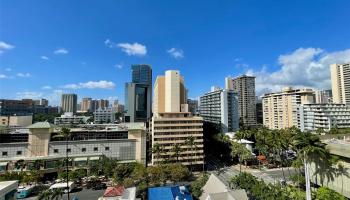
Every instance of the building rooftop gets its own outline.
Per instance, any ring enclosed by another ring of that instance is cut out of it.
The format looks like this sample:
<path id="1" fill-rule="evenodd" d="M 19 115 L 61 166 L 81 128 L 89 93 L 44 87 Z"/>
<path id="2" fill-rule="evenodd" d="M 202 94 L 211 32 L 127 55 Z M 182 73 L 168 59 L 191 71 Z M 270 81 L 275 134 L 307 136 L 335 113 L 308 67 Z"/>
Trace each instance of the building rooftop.
<path id="1" fill-rule="evenodd" d="M 329 149 L 330 153 L 336 155 L 348 158 L 350 158 L 350 140 L 346 140 L 330 139 L 331 140 L 326 140 L 323 142 L 327 144 L 326 148 Z"/>
<path id="2" fill-rule="evenodd" d="M 151 200 L 193 200 L 191 195 L 189 192 L 188 188 L 185 186 L 164 186 L 166 187 L 161 187 L 149 188 L 148 191 L 148 199 Z"/>
<path id="3" fill-rule="evenodd" d="M 18 185 L 18 181 L 16 180 L 12 181 L 1 181 L 0 184 L 0 188 L 1 194 L 3 190 L 7 190 L 8 187 L 15 186 L 17 189 Z"/>
<path id="4" fill-rule="evenodd" d="M 44 122 L 37 122 L 27 127 L 29 129 L 45 129 L 54 128 L 56 127 L 52 124 L 46 121 Z"/>

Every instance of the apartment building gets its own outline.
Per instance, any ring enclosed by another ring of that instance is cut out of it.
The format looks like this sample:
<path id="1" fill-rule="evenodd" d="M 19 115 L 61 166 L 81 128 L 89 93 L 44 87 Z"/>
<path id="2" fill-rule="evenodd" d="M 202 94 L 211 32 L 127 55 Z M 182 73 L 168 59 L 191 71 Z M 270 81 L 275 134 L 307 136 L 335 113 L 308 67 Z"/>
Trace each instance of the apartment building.
<path id="1" fill-rule="evenodd" d="M 62 112 L 69 112 L 76 113 L 77 111 L 77 95 L 75 94 L 62 94 L 61 99 L 61 106 Z"/>
<path id="2" fill-rule="evenodd" d="M 332 90 L 318 90 L 316 91 L 315 92 L 315 103 L 320 104 L 322 104 L 333 103 Z"/>
<path id="3" fill-rule="evenodd" d="M 116 109 L 112 107 L 108 107 L 110 108 L 101 108 L 97 110 L 93 113 L 94 115 L 94 123 L 96 124 L 101 123 L 99 124 L 108 123 L 114 123 L 115 121 L 115 119 Z"/>
<path id="4" fill-rule="evenodd" d="M 256 115 L 256 103 L 255 82 L 255 77 L 253 76 L 242 75 L 235 78 L 227 77 L 225 79 L 225 89 L 229 90 L 233 90 L 238 93 L 239 113 L 241 123 L 245 126 L 253 126 L 257 124 Z"/>
<path id="5" fill-rule="evenodd" d="M 350 63 L 346 63 L 344 64 L 333 64 L 330 66 L 331 76 L 332 89 L 333 99 L 333 103 L 339 103 L 343 104 L 350 105 Z"/>
<path id="6" fill-rule="evenodd" d="M 345 128 L 350 128 L 350 108 L 344 104 L 306 104 L 302 105 L 298 105 L 298 115 L 300 120 L 300 124 L 299 128 L 303 131 L 315 131 L 318 129 L 322 129 L 328 132 L 332 127 Z"/>
<path id="7" fill-rule="evenodd" d="M 202 169 L 204 161 L 203 142 L 203 121 L 201 117 L 193 116 L 188 112 L 187 97 L 187 91 L 184 84 L 184 80 L 179 71 L 173 70 L 169 70 L 165 72 L 165 76 L 158 76 L 155 83 L 154 90 L 154 100 L 153 108 L 154 112 L 151 123 L 152 137 L 152 149 L 158 147 L 158 151 L 152 153 L 152 164 L 156 165 L 165 161 L 170 162 L 179 162 L 185 165 L 190 166 L 194 169 Z M 175 157 L 176 153 L 172 150 L 177 143 L 180 148 L 179 155 Z"/>
<path id="8" fill-rule="evenodd" d="M 220 130 L 225 133 L 228 132 L 238 131 L 239 127 L 239 119 L 238 96 L 236 92 L 232 90 L 219 89 L 207 93 L 200 97 L 200 116 L 203 117 L 203 121 L 212 124 L 217 125 Z"/>
<path id="9" fill-rule="evenodd" d="M 73 115 L 75 114 L 71 112 L 67 112 L 65 113 L 59 117 L 55 117 L 54 122 L 55 125 L 74 125 L 83 124 L 87 123 L 87 120 L 91 117 L 85 116 L 79 116 Z"/>
<path id="10" fill-rule="evenodd" d="M 143 123 L 127 123 L 129 124 L 107 125 L 82 125 L 76 128 L 72 128 L 68 140 L 68 146 L 67 151 L 70 159 L 69 166 L 71 169 L 78 168 L 87 168 L 89 163 L 98 161 L 103 156 L 115 159 L 121 162 L 132 162 L 137 161 L 146 165 L 146 135 L 145 128 Z M 46 172 L 57 172 L 57 167 L 56 163 L 65 158 L 66 154 L 66 141 L 64 137 L 59 137 L 59 130 L 47 122 L 39 122 L 29 126 L 26 132 L 10 132 L 0 134 L 0 172 L 15 170 L 19 170 L 16 164 L 19 161 L 24 162 L 24 171 L 34 169 L 38 169 L 37 162 L 39 159 L 40 163 L 39 170 Z"/>
<path id="11" fill-rule="evenodd" d="M 294 89 L 290 87 L 286 87 L 280 92 L 264 94 L 262 98 L 263 108 L 263 124 L 267 127 L 271 129 L 277 129 L 288 128 L 293 126 L 300 127 L 300 123 L 297 110 L 299 108 L 296 106 L 303 104 L 314 103 L 314 91 L 311 89 Z"/>
<path id="12" fill-rule="evenodd" d="M 0 125 L 12 127 L 26 127 L 32 124 L 33 118 L 32 114 L 27 116 L 0 116 Z"/>

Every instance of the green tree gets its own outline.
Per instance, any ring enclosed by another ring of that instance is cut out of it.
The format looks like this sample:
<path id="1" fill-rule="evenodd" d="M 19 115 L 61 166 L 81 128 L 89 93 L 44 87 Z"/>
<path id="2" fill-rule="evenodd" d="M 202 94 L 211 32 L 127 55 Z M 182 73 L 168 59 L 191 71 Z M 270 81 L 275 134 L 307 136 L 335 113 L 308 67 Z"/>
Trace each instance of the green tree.
<path id="1" fill-rule="evenodd" d="M 241 144 L 236 142 L 232 142 L 231 145 L 231 155 L 234 157 L 238 157 L 240 168 L 240 173 L 241 171 L 241 166 L 242 162 L 245 162 L 245 166 L 247 160 L 252 158 L 252 154 L 245 146 Z"/>
<path id="2" fill-rule="evenodd" d="M 318 189 L 316 195 L 316 200 L 332 200 L 330 199 L 339 200 L 345 200 L 346 198 L 342 195 L 333 190 L 330 189 L 325 187 L 321 187 L 319 188 Z"/>
<path id="3" fill-rule="evenodd" d="M 182 150 L 182 149 L 179 143 L 177 143 L 172 147 L 173 157 L 177 158 L 176 159 L 177 164 L 179 162 L 179 158 L 181 154 Z"/>
<path id="4" fill-rule="evenodd" d="M 191 183 L 190 188 L 191 193 L 195 199 L 200 199 L 198 198 L 202 195 L 203 189 L 202 189 L 206 183 L 209 178 L 209 175 L 206 173 L 202 173 L 196 180 Z"/>
<path id="5" fill-rule="evenodd" d="M 190 149 L 192 153 L 196 151 L 195 150 L 197 147 L 195 141 L 195 137 L 191 135 L 192 136 L 187 137 L 185 142 L 186 144 Z M 192 162 L 193 158 L 190 157 L 189 160 L 190 158 L 190 169 L 192 173 L 193 170 Z M 196 153 L 194 153 L 194 156 L 196 156 Z"/>
<path id="6" fill-rule="evenodd" d="M 164 151 L 162 147 L 157 143 L 154 143 L 152 147 L 152 154 L 155 154 L 156 158 L 157 159 L 161 160 L 162 159 L 161 156 Z"/>
<path id="7" fill-rule="evenodd" d="M 175 183 L 182 181 L 188 180 L 189 176 L 190 178 L 190 173 L 187 167 L 181 164 L 171 164 L 173 165 L 168 165 L 166 169 L 168 174 L 169 174 L 169 179 Z"/>

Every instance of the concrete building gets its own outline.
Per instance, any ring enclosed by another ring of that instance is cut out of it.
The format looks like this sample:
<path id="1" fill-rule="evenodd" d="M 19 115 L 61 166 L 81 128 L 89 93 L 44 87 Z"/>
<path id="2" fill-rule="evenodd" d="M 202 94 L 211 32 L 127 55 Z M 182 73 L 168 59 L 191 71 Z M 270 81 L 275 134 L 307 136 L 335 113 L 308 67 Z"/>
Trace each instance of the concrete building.
<path id="1" fill-rule="evenodd" d="M 333 101 L 332 94 L 332 90 L 318 90 L 316 91 L 315 92 L 315 103 L 318 104 L 323 104 L 332 103 Z"/>
<path id="2" fill-rule="evenodd" d="M 349 174 L 350 174 L 350 138 L 344 138 L 343 140 L 339 140 L 332 138 L 334 139 L 323 140 L 322 142 L 326 144 L 326 148 L 329 150 L 330 154 L 337 156 L 339 160 L 336 164 L 332 164 L 324 161 L 324 160 L 319 158 L 319 156 L 315 156 L 311 159 L 309 163 L 310 175 L 311 182 L 319 186 L 324 186 L 333 190 L 343 195 L 347 198 L 350 198 L 350 178 Z"/>
<path id="3" fill-rule="evenodd" d="M 193 168 L 198 169 L 202 169 L 204 160 L 203 149 L 203 123 L 201 117 L 193 117 L 188 111 L 188 105 L 186 104 L 187 96 L 187 91 L 184 85 L 184 79 L 180 75 L 179 71 L 170 70 L 166 71 L 165 76 L 158 76 L 154 88 L 154 102 L 153 106 L 154 112 L 151 123 L 152 137 L 152 148 L 158 145 L 162 151 L 157 153 L 152 153 L 152 164 L 155 165 L 167 160 L 170 162 L 176 162 L 178 161 L 185 165 L 192 165 Z M 179 145 L 181 149 L 180 155 L 176 159 L 173 155 L 174 153 L 172 150 L 175 144 Z M 191 141 L 193 145 L 189 145 L 187 141 Z"/>
<path id="4" fill-rule="evenodd" d="M 115 108 L 111 107 L 107 108 L 100 108 L 93 113 L 94 115 L 94 123 L 96 124 L 113 123 L 114 123 L 116 119 L 115 118 L 116 111 Z"/>
<path id="5" fill-rule="evenodd" d="M 0 125 L 12 127 L 26 127 L 32 124 L 33 119 L 32 115 L 27 115 L 29 116 L 0 116 Z"/>
<path id="6" fill-rule="evenodd" d="M 125 84 L 125 122 L 146 122 L 150 119 L 152 112 L 152 71 L 151 66 L 147 65 L 132 65 L 132 82 Z"/>
<path id="7" fill-rule="evenodd" d="M 194 99 L 187 99 L 188 109 L 189 107 L 189 113 L 190 111 L 192 115 L 195 116 L 199 115 L 199 104 L 198 100 Z"/>
<path id="8" fill-rule="evenodd" d="M 228 90 L 233 90 L 237 92 L 238 94 L 239 109 L 240 123 L 245 126 L 253 126 L 257 124 L 256 115 L 256 108 L 255 77 L 253 76 L 242 75 L 235 78 L 227 77 L 225 79 L 225 89 Z"/>
<path id="9" fill-rule="evenodd" d="M 257 124 L 263 124 L 263 112 L 262 101 L 261 99 L 257 99 L 256 102 L 256 114 Z"/>
<path id="10" fill-rule="evenodd" d="M 33 107 L 34 109 L 34 103 L 32 99 L 13 100 L 5 99 L 0 99 L 0 116 L 4 116 L 15 115 L 19 116 L 28 115 L 32 115 L 34 112 Z"/>
<path id="11" fill-rule="evenodd" d="M 92 98 L 86 97 L 82 99 L 81 106 L 81 111 L 84 112 L 92 112 Z"/>
<path id="12" fill-rule="evenodd" d="M 54 122 L 55 125 L 71 125 L 86 124 L 88 119 L 91 117 L 85 116 L 75 116 L 74 113 L 68 112 L 67 112 L 65 113 L 59 117 L 55 117 Z"/>
<path id="13" fill-rule="evenodd" d="M 277 129 L 288 128 L 293 126 L 300 127 L 300 123 L 298 120 L 298 115 L 297 108 L 298 105 L 314 103 L 314 91 L 311 89 L 293 89 L 290 87 L 286 87 L 280 92 L 264 94 L 262 98 L 263 108 L 263 124 L 267 127 L 271 129 Z"/>
<path id="14" fill-rule="evenodd" d="M 47 99 L 42 99 L 44 98 L 40 99 L 40 105 L 44 106 L 48 106 L 49 102 Z"/>
<path id="15" fill-rule="evenodd" d="M 127 123 L 129 124 L 107 125 L 85 125 L 70 129 L 70 136 L 68 140 L 68 155 L 71 161 L 69 164 L 69 169 L 83 168 L 87 168 L 91 162 L 96 162 L 103 156 L 115 159 L 121 162 L 132 162 L 137 161 L 145 165 L 146 163 L 146 135 L 145 128 L 143 123 Z M 56 163 L 65 158 L 66 154 L 66 141 L 64 137 L 59 137 L 59 133 L 60 129 L 56 128 L 47 122 L 39 122 L 28 127 L 29 133 L 4 133 L 0 134 L 0 173 L 7 171 L 16 170 L 16 161 L 24 161 L 24 167 L 23 171 L 28 171 L 36 168 L 48 173 L 58 171 Z M 41 163 L 40 167 L 35 164 L 38 159 Z"/>
<path id="16" fill-rule="evenodd" d="M 1 181 L 0 184 L 0 200 L 13 200 L 17 199 L 16 196 L 18 185 L 19 185 L 17 180 L 13 181 Z"/>
<path id="17" fill-rule="evenodd" d="M 298 106 L 298 114 L 300 122 L 299 128 L 303 131 L 315 131 L 318 129 L 322 129 L 328 132 L 332 127 L 345 128 L 350 128 L 350 108 L 344 104 L 306 104 Z"/>
<path id="18" fill-rule="evenodd" d="M 237 93 L 232 90 L 219 89 L 214 91 L 209 92 L 200 97 L 200 115 L 203 119 L 204 122 L 211 123 L 217 125 L 223 133 L 236 131 L 239 129 L 238 98 Z"/>
<path id="19" fill-rule="evenodd" d="M 332 89 L 333 99 L 333 103 L 339 103 L 343 104 L 350 105 L 350 63 L 345 63 L 347 64 L 332 64 L 330 67 L 331 75 Z"/>
<path id="20" fill-rule="evenodd" d="M 76 113 L 77 111 L 77 95 L 75 94 L 62 94 L 61 99 L 61 106 L 62 112 L 69 112 Z"/>

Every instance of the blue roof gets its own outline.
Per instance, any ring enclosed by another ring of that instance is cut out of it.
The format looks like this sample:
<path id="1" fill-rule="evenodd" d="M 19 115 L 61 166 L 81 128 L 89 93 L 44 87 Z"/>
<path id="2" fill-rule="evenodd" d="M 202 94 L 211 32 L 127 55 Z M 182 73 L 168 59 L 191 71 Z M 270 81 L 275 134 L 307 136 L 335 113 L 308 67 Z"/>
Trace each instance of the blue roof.
<path id="1" fill-rule="evenodd" d="M 178 200 L 193 200 L 191 195 L 187 187 L 185 187 L 185 189 L 184 193 L 181 193 L 180 190 L 180 186 L 167 186 L 165 187 L 161 187 L 149 188 L 148 191 L 148 199 L 151 200 L 175 200 L 177 196 L 178 198 Z"/>

